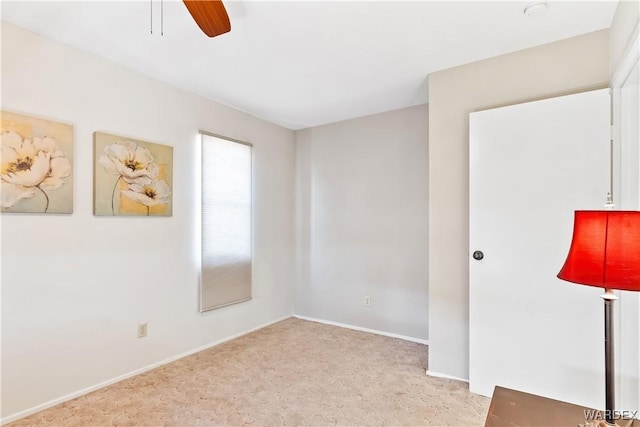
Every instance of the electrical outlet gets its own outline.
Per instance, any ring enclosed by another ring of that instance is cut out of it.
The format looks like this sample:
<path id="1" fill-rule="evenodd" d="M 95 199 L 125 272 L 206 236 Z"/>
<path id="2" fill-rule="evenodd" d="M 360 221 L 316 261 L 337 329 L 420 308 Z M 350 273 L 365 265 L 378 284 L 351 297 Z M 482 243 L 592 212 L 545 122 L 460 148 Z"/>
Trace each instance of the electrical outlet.
<path id="1" fill-rule="evenodd" d="M 364 306 L 367 307 L 371 306 L 371 297 L 369 296 L 365 296 L 364 299 Z"/>
<path id="2" fill-rule="evenodd" d="M 146 322 L 138 325 L 137 330 L 137 332 L 138 338 L 142 338 L 147 336 L 147 324 Z"/>

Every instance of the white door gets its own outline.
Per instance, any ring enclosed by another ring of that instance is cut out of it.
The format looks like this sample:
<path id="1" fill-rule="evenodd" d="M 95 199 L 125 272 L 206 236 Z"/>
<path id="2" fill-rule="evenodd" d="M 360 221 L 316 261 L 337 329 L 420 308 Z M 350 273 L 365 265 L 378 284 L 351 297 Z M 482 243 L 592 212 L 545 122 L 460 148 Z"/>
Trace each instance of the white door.
<path id="1" fill-rule="evenodd" d="M 602 290 L 561 281 L 556 276 L 563 264 L 571 241 L 574 209 L 602 209 L 609 184 L 609 93 L 607 89 L 473 113 L 470 119 L 470 391 L 489 397 L 498 385 L 587 406 L 600 408 L 604 406 L 604 362 Z M 474 251 L 482 251 L 485 258 L 476 261 L 472 255 Z"/>

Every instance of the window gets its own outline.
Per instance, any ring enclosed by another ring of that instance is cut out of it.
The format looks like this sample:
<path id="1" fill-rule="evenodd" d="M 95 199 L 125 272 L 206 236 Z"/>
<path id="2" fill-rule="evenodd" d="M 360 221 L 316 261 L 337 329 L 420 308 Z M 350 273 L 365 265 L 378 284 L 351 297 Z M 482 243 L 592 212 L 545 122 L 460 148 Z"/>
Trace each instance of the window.
<path id="1" fill-rule="evenodd" d="M 251 299 L 252 239 L 252 145 L 201 132 L 202 160 L 201 174 L 202 180 L 202 235 L 200 297 L 200 311 L 205 311 Z"/>

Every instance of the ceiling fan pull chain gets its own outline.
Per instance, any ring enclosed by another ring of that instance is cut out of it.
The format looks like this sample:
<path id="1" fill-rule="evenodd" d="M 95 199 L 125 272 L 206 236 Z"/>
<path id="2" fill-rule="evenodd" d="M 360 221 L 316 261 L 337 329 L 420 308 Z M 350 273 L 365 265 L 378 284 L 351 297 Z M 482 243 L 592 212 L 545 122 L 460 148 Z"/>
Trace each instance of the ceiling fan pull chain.
<path id="1" fill-rule="evenodd" d="M 150 0 L 150 30 L 151 36 L 153 33 L 153 0 Z"/>
<path id="2" fill-rule="evenodd" d="M 164 4 L 164 0 L 161 0 L 161 36 L 164 36 L 164 32 L 163 27 L 164 21 L 163 12 L 164 8 L 163 6 Z"/>

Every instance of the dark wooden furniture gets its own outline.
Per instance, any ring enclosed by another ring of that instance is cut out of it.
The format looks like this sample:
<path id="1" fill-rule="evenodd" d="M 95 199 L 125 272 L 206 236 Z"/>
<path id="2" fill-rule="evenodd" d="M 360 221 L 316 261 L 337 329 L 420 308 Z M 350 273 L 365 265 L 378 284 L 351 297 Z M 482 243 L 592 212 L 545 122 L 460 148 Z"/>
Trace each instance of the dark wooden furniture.
<path id="1" fill-rule="evenodd" d="M 585 412 L 593 409 L 527 393 L 496 386 L 493 395 L 485 423 L 485 427 L 577 427 L 586 423 Z M 617 422 L 620 427 L 631 425 L 631 421 L 625 423 Z"/>

